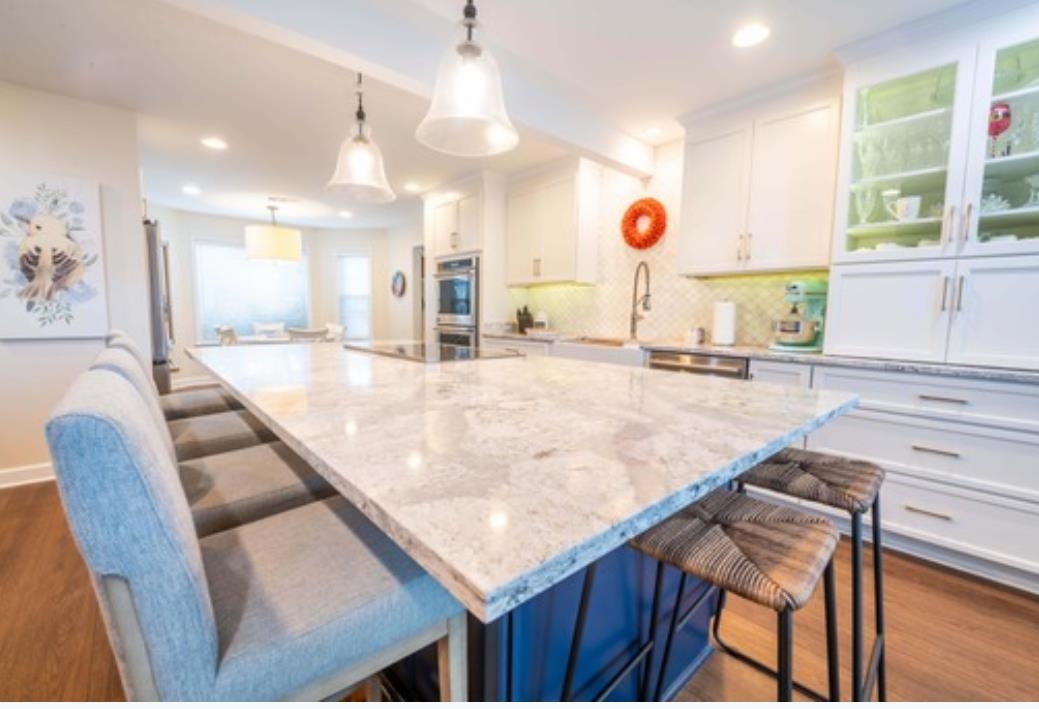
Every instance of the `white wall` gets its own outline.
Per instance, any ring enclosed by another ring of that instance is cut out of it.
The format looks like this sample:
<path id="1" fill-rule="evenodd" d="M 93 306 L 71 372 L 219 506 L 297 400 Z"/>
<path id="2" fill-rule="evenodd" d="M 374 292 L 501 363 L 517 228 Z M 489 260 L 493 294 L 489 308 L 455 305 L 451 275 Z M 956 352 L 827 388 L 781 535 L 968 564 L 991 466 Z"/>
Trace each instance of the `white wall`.
<path id="1" fill-rule="evenodd" d="M 423 245 L 423 232 L 420 213 L 416 220 L 408 224 L 392 228 L 387 231 L 386 278 L 384 282 L 375 284 L 376 289 L 383 289 L 387 295 L 387 325 L 386 336 L 390 339 L 421 339 L 422 335 L 421 321 L 416 321 L 416 311 L 420 308 L 422 283 L 413 263 L 414 247 Z M 393 274 L 399 270 L 405 274 L 406 284 L 405 294 L 399 298 L 393 296 L 390 290 L 390 280 Z"/>
<path id="2" fill-rule="evenodd" d="M 132 112 L 5 83 L 0 83 L 0 169 L 12 172 L 86 178 L 100 182 L 105 254 L 109 326 L 125 330 L 145 347 L 149 341 L 146 253 L 141 220 L 136 117 Z M 78 374 L 86 369 L 104 344 L 101 340 L 67 340 L 0 341 L 0 486 L 28 476 L 32 471 L 14 469 L 46 463 L 49 459 L 43 429 L 47 416 Z"/>
<path id="3" fill-rule="evenodd" d="M 336 255 L 348 253 L 366 253 L 372 260 L 373 312 L 373 336 L 382 339 L 411 339 L 412 310 L 390 295 L 389 277 L 397 269 L 404 271 L 408 280 L 412 281 L 410 248 L 421 243 L 421 231 L 416 220 L 415 226 L 386 229 L 303 229 L 303 239 L 310 280 L 310 323 L 316 327 L 339 321 Z M 193 242 L 198 239 L 243 244 L 245 227 L 251 221 L 191 212 L 150 205 L 149 216 L 159 221 L 162 237 L 170 243 L 172 300 L 175 340 L 174 361 L 179 366 L 178 379 L 200 376 L 205 373 L 186 356 L 183 348 L 195 345 L 198 340 L 196 317 Z"/>

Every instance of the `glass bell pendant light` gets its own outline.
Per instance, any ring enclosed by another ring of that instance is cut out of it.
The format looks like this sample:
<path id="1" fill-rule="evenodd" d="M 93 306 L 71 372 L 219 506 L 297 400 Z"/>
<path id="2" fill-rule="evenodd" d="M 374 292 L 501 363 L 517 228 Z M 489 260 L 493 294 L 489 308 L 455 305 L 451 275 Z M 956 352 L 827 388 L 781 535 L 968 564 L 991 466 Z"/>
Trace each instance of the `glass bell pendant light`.
<path id="1" fill-rule="evenodd" d="M 381 151 L 371 137 L 370 130 L 366 124 L 366 116 L 363 105 L 362 77 L 359 72 L 357 79 L 357 100 L 356 123 L 350 135 L 343 142 L 340 148 L 335 171 L 327 188 L 342 192 L 352 199 L 365 202 L 386 203 L 394 201 L 396 196 L 387 180 Z"/>
<path id="2" fill-rule="evenodd" d="M 500 72 L 492 55 L 473 40 L 477 11 L 472 0 L 467 0 L 462 25 L 465 31 L 465 39 L 445 55 L 439 66 L 434 95 L 428 113 L 416 131 L 416 137 L 420 142 L 437 151 L 465 157 L 489 156 L 509 151 L 518 145 L 518 135 L 507 114 L 504 102 Z"/>
<path id="3" fill-rule="evenodd" d="M 250 225 L 245 228 L 245 242 L 247 258 L 252 259 L 295 261 L 301 260 L 302 252 L 302 239 L 300 230 L 278 225 L 276 219 L 277 205 L 271 204 L 266 207 L 270 210 L 271 220 L 270 224 Z"/>

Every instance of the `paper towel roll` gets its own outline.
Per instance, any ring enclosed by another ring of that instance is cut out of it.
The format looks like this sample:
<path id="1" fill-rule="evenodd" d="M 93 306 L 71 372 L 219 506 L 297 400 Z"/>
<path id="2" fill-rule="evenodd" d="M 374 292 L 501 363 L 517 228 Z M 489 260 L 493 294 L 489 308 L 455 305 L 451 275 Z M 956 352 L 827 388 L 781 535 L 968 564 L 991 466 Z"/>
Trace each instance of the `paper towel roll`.
<path id="1" fill-rule="evenodd" d="M 735 303 L 731 301 L 719 301 L 714 304 L 712 335 L 712 344 L 727 346 L 735 344 L 735 330 L 736 318 Z"/>

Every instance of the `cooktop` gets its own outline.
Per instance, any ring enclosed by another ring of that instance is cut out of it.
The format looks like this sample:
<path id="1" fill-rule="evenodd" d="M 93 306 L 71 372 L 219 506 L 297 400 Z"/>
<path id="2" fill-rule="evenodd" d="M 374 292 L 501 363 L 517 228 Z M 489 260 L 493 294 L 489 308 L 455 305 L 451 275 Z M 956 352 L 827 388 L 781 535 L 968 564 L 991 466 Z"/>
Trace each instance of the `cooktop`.
<path id="1" fill-rule="evenodd" d="M 481 359 L 495 359 L 522 356 L 519 351 L 481 348 L 451 345 L 428 345 L 417 342 L 359 342 L 343 344 L 346 349 L 423 363 L 435 363 Z"/>

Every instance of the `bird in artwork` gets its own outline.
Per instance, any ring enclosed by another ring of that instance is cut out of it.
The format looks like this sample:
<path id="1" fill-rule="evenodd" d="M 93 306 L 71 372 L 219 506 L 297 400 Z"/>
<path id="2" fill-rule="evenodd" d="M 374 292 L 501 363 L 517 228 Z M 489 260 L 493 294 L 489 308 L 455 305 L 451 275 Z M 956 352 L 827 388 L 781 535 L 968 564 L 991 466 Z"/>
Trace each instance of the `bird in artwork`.
<path id="1" fill-rule="evenodd" d="M 80 281 L 84 273 L 83 253 L 81 247 L 70 236 L 65 219 L 46 214 L 34 215 L 29 221 L 28 234 L 19 245 L 19 269 L 29 283 L 17 294 L 29 303 L 53 300 L 59 291 L 68 289 Z"/>
<path id="2" fill-rule="evenodd" d="M 991 153 L 991 157 L 996 157 L 996 149 L 999 136 L 1009 129 L 1012 121 L 1011 108 L 1008 103 L 1001 102 L 991 105 L 988 126 L 988 134 L 992 142 Z"/>

